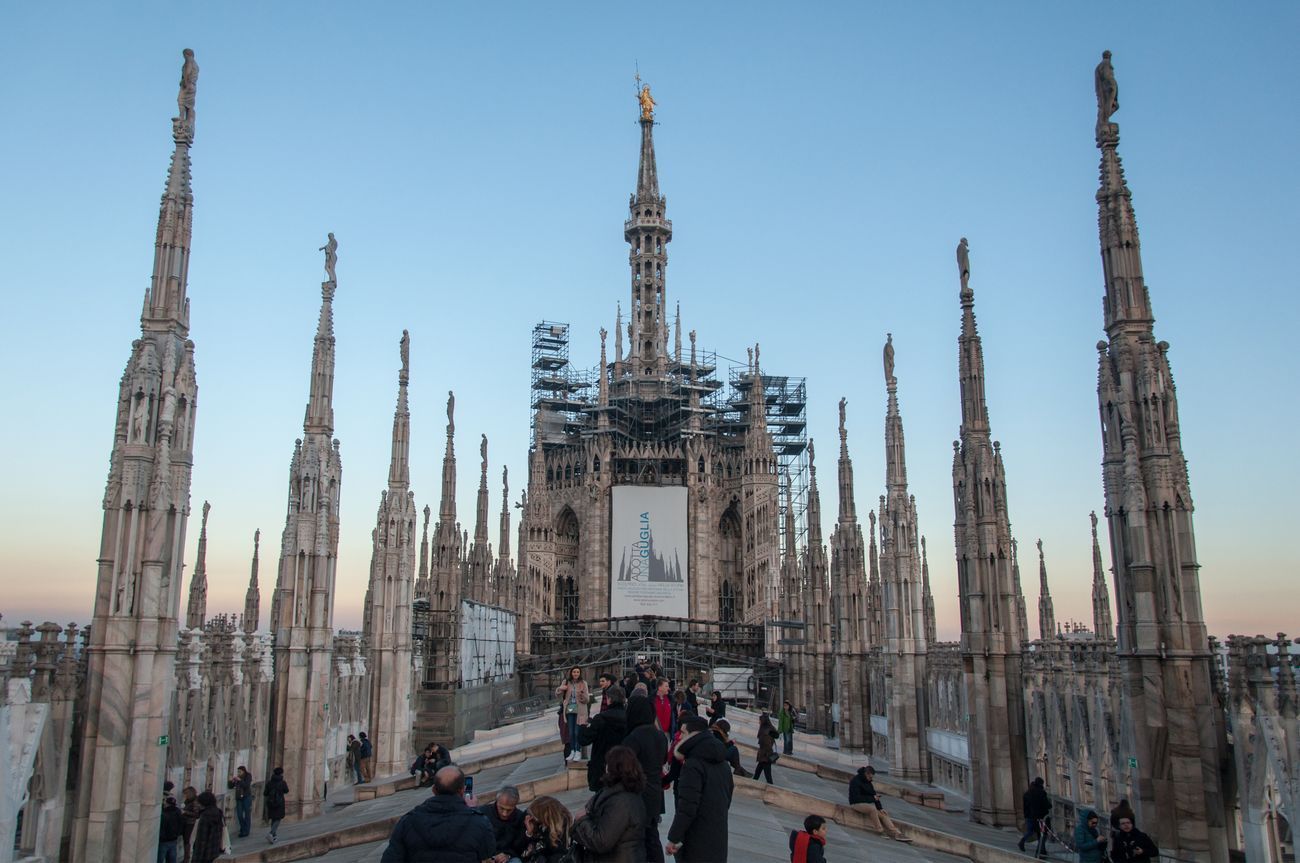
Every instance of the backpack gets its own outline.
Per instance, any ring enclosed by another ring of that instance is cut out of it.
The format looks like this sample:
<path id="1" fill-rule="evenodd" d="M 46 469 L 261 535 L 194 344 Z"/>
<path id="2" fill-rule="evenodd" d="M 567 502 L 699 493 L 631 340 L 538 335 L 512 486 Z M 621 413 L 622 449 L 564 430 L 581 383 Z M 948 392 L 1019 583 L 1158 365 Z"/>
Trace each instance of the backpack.
<path id="1" fill-rule="evenodd" d="M 368 758 L 372 756 L 373 752 L 373 748 L 370 740 L 368 738 L 362 741 L 361 741 L 359 753 L 362 758 Z"/>

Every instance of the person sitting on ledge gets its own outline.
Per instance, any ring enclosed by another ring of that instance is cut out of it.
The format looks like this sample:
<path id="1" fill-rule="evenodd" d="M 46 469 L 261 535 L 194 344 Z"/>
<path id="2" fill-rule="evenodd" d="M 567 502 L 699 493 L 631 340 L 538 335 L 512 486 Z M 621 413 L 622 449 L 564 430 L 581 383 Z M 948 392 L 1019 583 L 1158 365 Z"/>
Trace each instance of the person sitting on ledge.
<path id="1" fill-rule="evenodd" d="M 850 782 L 849 789 L 849 800 L 851 808 L 866 816 L 869 828 L 882 835 L 888 832 L 896 841 L 911 842 L 910 838 L 905 837 L 884 810 L 880 795 L 874 788 L 874 768 L 868 765 L 859 769 Z"/>

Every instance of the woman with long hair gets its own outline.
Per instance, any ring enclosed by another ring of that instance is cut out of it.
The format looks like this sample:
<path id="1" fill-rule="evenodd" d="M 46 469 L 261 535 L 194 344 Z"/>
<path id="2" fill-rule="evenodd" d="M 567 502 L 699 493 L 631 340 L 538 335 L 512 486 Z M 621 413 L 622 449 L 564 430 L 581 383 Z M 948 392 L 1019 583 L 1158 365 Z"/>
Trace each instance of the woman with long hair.
<path id="1" fill-rule="evenodd" d="M 564 681 L 556 690 L 556 695 L 560 702 L 561 714 L 566 724 L 565 756 L 566 760 L 580 761 L 582 757 L 582 749 L 578 739 L 578 727 L 588 724 L 590 695 L 588 684 L 582 677 L 582 670 L 580 666 L 573 666 Z"/>
<path id="2" fill-rule="evenodd" d="M 760 713 L 757 741 L 758 747 L 756 762 L 753 778 L 757 780 L 760 776 L 764 776 L 768 784 L 773 784 L 772 772 L 771 768 L 776 759 L 775 750 L 778 734 L 767 712 Z"/>
<path id="3" fill-rule="evenodd" d="M 573 819 L 567 808 L 552 796 L 540 796 L 532 802 L 525 816 L 525 828 L 528 843 L 520 858 L 523 863 L 558 863 L 570 850 Z"/>
<path id="4" fill-rule="evenodd" d="M 710 702 L 705 710 L 708 719 L 712 723 L 725 718 L 726 714 L 726 703 L 720 691 L 715 689 L 710 696 Z"/>
<path id="5" fill-rule="evenodd" d="M 637 756 L 627 746 L 612 747 L 606 755 L 602 787 L 573 824 L 573 838 L 587 851 L 583 859 L 589 863 L 638 863 L 645 860 L 646 849 L 645 840 L 647 818 L 642 792 L 646 780 Z"/>

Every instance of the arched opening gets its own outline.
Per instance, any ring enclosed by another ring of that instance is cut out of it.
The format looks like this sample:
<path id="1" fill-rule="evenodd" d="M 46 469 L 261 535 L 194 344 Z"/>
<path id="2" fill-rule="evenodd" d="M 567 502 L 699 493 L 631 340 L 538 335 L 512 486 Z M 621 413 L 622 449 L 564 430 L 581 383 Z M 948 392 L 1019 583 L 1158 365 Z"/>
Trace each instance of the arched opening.
<path id="1" fill-rule="evenodd" d="M 720 594 L 719 621 L 724 624 L 734 624 L 736 620 L 736 598 L 734 588 L 730 580 L 723 580 Z"/>
<path id="2" fill-rule="evenodd" d="M 575 621 L 579 619 L 579 596 L 577 570 L 580 533 L 578 521 L 572 509 L 566 507 L 557 518 L 555 529 L 556 574 L 554 615 L 558 620 Z"/>
<path id="3" fill-rule="evenodd" d="M 743 573 L 742 541 L 741 524 L 736 506 L 734 502 L 724 513 L 720 521 L 719 528 L 720 539 L 718 565 L 718 578 L 722 588 L 720 592 L 720 620 L 725 623 L 733 623 L 741 617 L 743 610 L 743 602 L 737 593 L 736 586 L 741 584 Z"/>

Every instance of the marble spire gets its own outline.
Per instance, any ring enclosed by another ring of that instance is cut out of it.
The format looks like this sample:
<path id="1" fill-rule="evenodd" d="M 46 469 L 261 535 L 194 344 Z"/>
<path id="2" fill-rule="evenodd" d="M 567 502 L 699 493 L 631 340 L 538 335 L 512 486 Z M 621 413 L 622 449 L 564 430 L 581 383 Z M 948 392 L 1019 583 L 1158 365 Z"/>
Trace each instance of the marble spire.
<path id="1" fill-rule="evenodd" d="M 1177 396 L 1165 341 L 1156 341 L 1151 297 L 1145 283 L 1136 218 L 1118 150 L 1119 126 L 1110 120 L 1120 105 L 1111 54 L 1106 51 L 1094 74 L 1098 106 L 1096 144 L 1101 153 L 1096 201 L 1104 288 L 1103 321 L 1107 339 L 1098 343 L 1098 394 L 1103 444 L 1103 477 L 1116 597 L 1118 647 L 1128 699 L 1125 715 L 1140 773 L 1132 803 L 1140 820 L 1162 848 L 1185 860 L 1226 860 L 1233 813 L 1225 798 L 1224 776 L 1230 771 L 1223 710 L 1216 706 L 1215 681 L 1218 672 L 1203 614 L 1188 467 L 1182 447 Z"/>
<path id="2" fill-rule="evenodd" d="M 923 534 L 920 539 L 922 568 L 922 591 L 925 638 L 928 646 L 937 643 L 937 619 L 933 595 L 931 589 L 926 538 Z"/>
<path id="3" fill-rule="evenodd" d="M 296 441 L 290 462 L 288 503 L 281 544 L 270 626 L 273 637 L 274 684 L 271 699 L 270 763 L 283 767 L 285 780 L 293 791 L 287 803 L 288 818 L 310 817 L 320 812 L 325 792 L 325 750 L 326 708 L 333 662 L 333 624 L 334 588 L 337 569 L 342 466 L 339 442 L 333 438 L 332 402 L 335 352 L 332 307 L 336 286 L 331 247 L 337 247 L 332 238 L 325 248 L 327 280 L 321 284 L 322 298 L 312 356 L 308 399 L 302 437 Z"/>
<path id="4" fill-rule="evenodd" d="M 1097 639 L 1114 639 L 1115 632 L 1108 587 L 1106 581 L 1098 535 L 1098 520 L 1095 511 L 1090 513 L 1092 544 L 1092 600 L 1094 633 Z"/>
<path id="5" fill-rule="evenodd" d="M 368 656 L 369 692 L 368 728 L 374 747 L 373 775 L 386 776 L 405 771 L 409 761 L 411 732 L 413 725 L 411 696 L 412 640 L 412 598 L 416 563 L 415 528 L 417 509 L 413 492 L 409 489 L 410 415 L 408 400 L 409 372 L 409 333 L 404 330 L 399 345 L 401 362 L 394 415 L 388 486 L 381 494 L 374 531 L 365 632 Z"/>
<path id="6" fill-rule="evenodd" d="M 207 524 L 211 506 L 206 500 L 202 508 L 201 525 L 194 571 L 190 582 L 186 620 L 186 629 L 199 629 L 203 627 L 206 615 L 207 584 L 206 567 L 207 533 Z"/>
<path id="7" fill-rule="evenodd" d="M 1057 626 L 1054 611 L 1054 605 L 1050 594 L 1042 540 L 1039 538 L 1036 544 L 1039 561 L 1040 591 L 1039 600 L 1039 621 L 1040 637 L 1044 642 L 1057 636 Z"/>
<path id="8" fill-rule="evenodd" d="M 250 571 L 249 585 L 246 593 L 244 609 L 242 620 L 242 628 L 245 633 L 251 635 L 257 631 L 260 620 L 260 591 L 258 582 L 259 568 L 260 528 L 254 533 L 254 547 Z"/>
<path id="9" fill-rule="evenodd" d="M 962 627 L 961 645 L 968 702 L 982 707 L 971 711 L 969 750 L 973 820 L 995 826 L 1019 825 L 1022 790 L 1029 784 L 1022 688 L 1022 647 L 1019 622 L 1020 597 L 1013 573 L 1005 471 L 999 443 L 992 439 L 986 402 L 982 343 L 976 325 L 968 245 L 963 237 L 957 253 L 960 284 L 961 328 L 958 340 L 958 369 L 961 399 L 960 439 L 954 442 L 953 477 L 955 519 L 954 528 Z"/>
<path id="10" fill-rule="evenodd" d="M 1030 640 L 1027 619 L 1027 606 L 1023 591 L 1018 556 L 1018 542 L 1014 536 L 1011 540 L 1012 572 L 1013 590 L 1016 597 L 1016 604 L 1015 608 L 1017 632 L 1022 644 L 1028 644 Z"/>
<path id="11" fill-rule="evenodd" d="M 511 553 L 511 542 L 510 538 L 511 526 L 511 518 L 509 500 L 509 487 L 508 466 L 502 466 L 502 501 L 499 525 L 498 558 L 502 561 L 508 561 Z"/>
<path id="12" fill-rule="evenodd" d="M 487 434 L 482 434 L 480 449 L 481 457 L 481 472 L 477 501 L 474 540 L 476 544 L 486 546 L 488 542 L 488 533 L 489 490 L 488 483 L 488 441 Z"/>
<path id="13" fill-rule="evenodd" d="M 179 115 L 172 122 L 173 150 L 160 205 L 151 280 L 141 310 L 140 337 L 135 340 L 120 383 L 109 472 L 102 504 L 103 518 L 92 622 L 85 655 L 87 685 L 79 751 L 77 797 L 71 832 L 71 859 L 92 863 L 132 863 L 156 857 L 159 825 L 156 810 L 166 767 L 167 750 L 156 741 L 170 732 L 175 688 L 174 666 L 178 632 L 186 529 L 189 515 L 193 435 L 197 394 L 193 342 L 188 339 L 190 302 L 187 295 L 194 202 L 190 177 L 198 67 L 191 50 L 184 49 L 178 98 Z"/>
<path id="14" fill-rule="evenodd" d="M 435 527 L 431 552 L 430 595 L 431 606 L 438 611 L 458 607 L 461 587 L 462 536 L 457 520 L 456 494 L 457 470 L 455 451 L 455 394 L 449 390 L 447 401 L 446 447 L 442 466 L 439 514 Z"/>
<path id="15" fill-rule="evenodd" d="M 884 436 L 886 493 L 880 497 L 880 566 L 882 586 L 885 656 L 891 672 L 887 674 L 890 773 L 908 781 L 930 781 L 930 761 L 926 739 L 924 701 L 916 695 L 925 688 L 927 653 L 916 506 L 908 487 L 904 432 L 897 394 L 898 383 L 892 335 L 888 335 L 884 350 L 884 367 L 887 401 Z"/>

